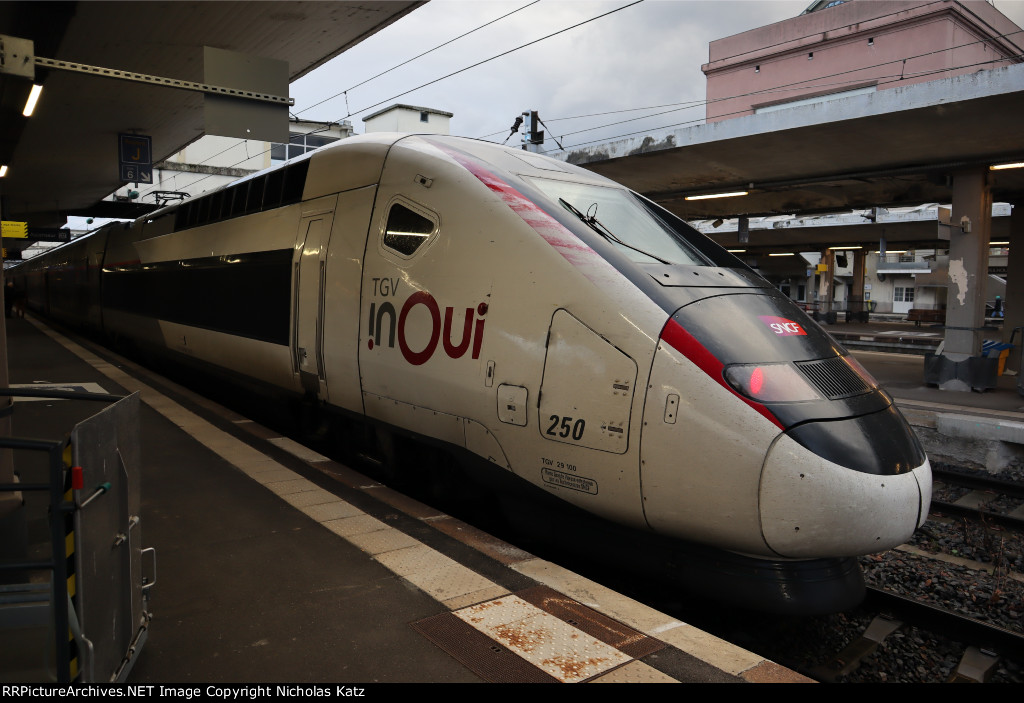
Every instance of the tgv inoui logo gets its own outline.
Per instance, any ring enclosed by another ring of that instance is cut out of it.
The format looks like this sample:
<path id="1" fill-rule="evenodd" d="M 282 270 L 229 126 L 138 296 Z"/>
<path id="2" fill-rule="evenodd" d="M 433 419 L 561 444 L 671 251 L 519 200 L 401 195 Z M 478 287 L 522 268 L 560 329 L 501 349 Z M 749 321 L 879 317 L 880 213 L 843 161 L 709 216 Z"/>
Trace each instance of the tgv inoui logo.
<path id="1" fill-rule="evenodd" d="M 759 319 L 767 325 L 777 336 L 807 335 L 804 329 L 797 323 L 788 319 L 775 316 L 759 316 Z"/>
<path id="2" fill-rule="evenodd" d="M 476 309 L 464 308 L 460 342 L 452 341 L 452 333 L 455 326 L 455 309 L 449 306 L 444 309 L 442 323 L 442 311 L 434 298 L 427 291 L 418 291 L 408 297 L 396 315 L 395 306 L 389 301 L 371 304 L 369 310 L 369 331 L 368 348 L 373 349 L 384 341 L 387 346 L 393 348 L 396 341 L 404 358 L 412 365 L 422 365 L 432 357 L 440 342 L 446 355 L 454 359 L 461 358 L 472 347 L 472 358 L 477 359 L 480 353 L 486 315 L 488 308 L 487 303 L 480 303 Z M 406 325 L 410 312 L 417 306 L 422 306 L 430 318 L 431 326 L 429 339 L 421 350 L 413 350 L 406 336 Z"/>

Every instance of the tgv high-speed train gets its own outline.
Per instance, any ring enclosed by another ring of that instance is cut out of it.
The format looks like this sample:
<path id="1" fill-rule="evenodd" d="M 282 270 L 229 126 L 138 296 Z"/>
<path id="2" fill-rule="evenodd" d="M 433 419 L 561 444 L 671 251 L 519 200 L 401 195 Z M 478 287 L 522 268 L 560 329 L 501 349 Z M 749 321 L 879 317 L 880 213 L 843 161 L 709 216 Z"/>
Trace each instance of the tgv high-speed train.
<path id="1" fill-rule="evenodd" d="M 931 468 L 910 427 L 869 373 L 799 308 L 746 265 L 662 208 L 609 180 L 557 160 L 480 141 L 440 136 L 374 134 L 355 137 L 127 224 L 110 225 L 17 267 L 31 309 L 51 317 L 293 398 L 343 421 L 422 439 L 471 461 L 470 472 L 504 477 L 627 528 L 717 550 L 748 570 L 782 571 L 882 551 L 906 541 L 926 517 L 931 495 Z"/>

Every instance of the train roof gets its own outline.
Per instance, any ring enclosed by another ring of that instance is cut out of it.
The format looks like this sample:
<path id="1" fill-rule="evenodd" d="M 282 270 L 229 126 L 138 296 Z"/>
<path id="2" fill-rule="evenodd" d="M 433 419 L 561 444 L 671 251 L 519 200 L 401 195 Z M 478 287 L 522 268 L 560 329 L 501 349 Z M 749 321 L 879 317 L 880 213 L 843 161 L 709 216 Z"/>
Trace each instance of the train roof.
<path id="1" fill-rule="evenodd" d="M 129 227 L 152 222 L 167 216 L 178 216 L 178 210 L 199 207 L 199 203 L 220 193 L 242 187 L 247 183 L 279 173 L 301 172 L 301 186 L 288 202 L 278 202 L 275 206 L 378 183 L 388 152 L 403 141 L 414 140 L 436 145 L 446 145 L 470 155 L 498 169 L 522 175 L 544 175 L 550 177 L 570 176 L 574 179 L 611 184 L 608 179 L 576 166 L 539 154 L 483 140 L 445 135 L 390 132 L 377 132 L 351 137 L 326 145 L 295 158 L 258 171 L 184 201 L 171 204 L 134 220 L 109 223 L 67 243 L 46 251 L 45 255 L 60 255 L 65 248 L 101 232 L 120 227 Z"/>

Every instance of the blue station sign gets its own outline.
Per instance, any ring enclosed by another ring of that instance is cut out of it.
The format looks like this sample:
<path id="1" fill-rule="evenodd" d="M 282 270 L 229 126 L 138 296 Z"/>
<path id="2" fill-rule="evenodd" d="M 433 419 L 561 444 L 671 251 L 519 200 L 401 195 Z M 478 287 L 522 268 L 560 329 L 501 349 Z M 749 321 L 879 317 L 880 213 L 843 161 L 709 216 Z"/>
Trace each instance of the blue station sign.
<path id="1" fill-rule="evenodd" d="M 152 168 L 152 154 L 151 137 L 143 135 L 125 134 L 119 134 L 119 158 L 120 178 L 122 182 L 153 183 Z"/>

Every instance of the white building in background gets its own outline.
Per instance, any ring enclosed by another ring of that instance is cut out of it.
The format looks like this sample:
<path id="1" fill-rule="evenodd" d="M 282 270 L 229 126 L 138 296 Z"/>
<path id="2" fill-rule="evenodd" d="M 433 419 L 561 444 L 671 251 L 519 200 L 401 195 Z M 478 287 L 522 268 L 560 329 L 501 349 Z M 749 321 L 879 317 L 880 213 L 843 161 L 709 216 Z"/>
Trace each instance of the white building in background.
<path id="1" fill-rule="evenodd" d="M 396 104 L 366 116 L 363 120 L 366 133 L 377 132 L 400 132 L 422 134 L 437 134 L 448 135 L 450 131 L 450 123 L 453 113 L 437 110 L 432 108 L 420 107 L 402 104 Z"/>
<path id="2" fill-rule="evenodd" d="M 231 183 L 242 177 L 283 162 L 317 148 L 351 136 L 355 133 L 350 122 L 323 122 L 291 120 L 289 124 L 289 142 L 284 144 L 209 135 L 205 135 L 165 160 L 154 165 L 152 184 L 128 184 L 107 199 L 128 198 L 132 190 L 138 193 L 137 200 L 148 203 L 163 204 L 195 196 Z"/>
<path id="3" fill-rule="evenodd" d="M 159 205 L 170 204 L 234 182 L 240 178 L 293 158 L 319 147 L 354 135 L 354 130 L 350 121 L 326 122 L 291 120 L 289 124 L 289 140 L 287 144 L 205 135 L 165 160 L 154 165 L 152 184 L 127 184 L 110 195 L 105 200 L 130 200 Z M 111 219 L 95 220 L 77 217 L 67 221 L 73 239 L 112 221 Z M 31 258 L 57 245 L 49 242 L 39 242 L 23 250 L 23 258 Z"/>
<path id="4" fill-rule="evenodd" d="M 163 206 L 222 187 L 250 174 L 294 158 L 317 148 L 355 135 L 350 121 L 326 122 L 291 120 L 289 124 L 289 140 L 287 144 L 205 135 L 163 161 L 154 164 L 152 184 L 129 183 L 108 196 L 106 200 L 131 200 Z M 401 104 L 396 104 L 363 118 L 366 132 L 394 131 L 425 134 L 449 134 L 453 113 L 435 109 Z M 80 218 L 70 218 L 67 225 L 74 239 L 111 221 Z M 58 244 L 40 241 L 23 252 L 23 258 L 31 258 Z"/>

